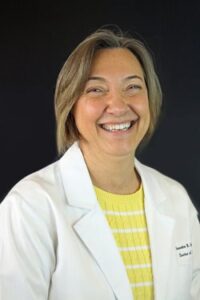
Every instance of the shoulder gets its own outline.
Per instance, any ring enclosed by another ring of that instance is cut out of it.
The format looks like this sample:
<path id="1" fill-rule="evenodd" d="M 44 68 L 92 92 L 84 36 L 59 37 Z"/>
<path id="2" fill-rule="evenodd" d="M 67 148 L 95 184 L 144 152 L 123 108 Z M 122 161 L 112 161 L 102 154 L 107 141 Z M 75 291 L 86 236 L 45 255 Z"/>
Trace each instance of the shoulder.
<path id="1" fill-rule="evenodd" d="M 184 187 L 181 183 L 174 179 L 151 167 L 144 164 L 136 160 L 136 167 L 141 175 L 150 180 L 152 184 L 159 184 L 163 188 L 168 190 L 169 189 L 175 189 L 181 192 L 185 193 L 186 191 Z"/>
<path id="2" fill-rule="evenodd" d="M 73 170 L 74 166 L 74 161 L 78 165 L 80 165 L 81 159 L 84 160 L 80 150 L 77 143 L 74 143 L 64 154 L 53 163 L 48 165 L 45 167 L 35 172 L 30 174 L 22 179 L 13 187 L 5 198 L 5 201 L 11 194 L 16 193 L 22 195 L 26 198 L 33 197 L 36 199 L 39 196 L 53 197 L 56 201 L 57 198 L 61 199 L 63 195 L 63 179 Z M 57 194 L 59 197 L 54 196 Z"/>
<path id="3" fill-rule="evenodd" d="M 31 194 L 39 192 L 42 193 L 47 192 L 52 185 L 57 181 L 56 176 L 57 162 L 56 162 L 44 167 L 44 168 L 33 173 L 28 175 L 19 181 L 10 191 L 7 196 L 7 197 L 14 193 L 22 194 L 26 196 L 30 196 Z"/>
<path id="4" fill-rule="evenodd" d="M 72 171 L 75 167 L 73 166 L 74 162 L 78 164 L 80 163 L 81 157 L 80 151 L 77 145 L 74 145 L 59 159 L 55 162 L 25 177 L 16 184 L 10 191 L 2 202 L 0 206 L 0 213 L 8 206 L 14 207 L 15 206 L 22 207 L 26 206 L 30 208 L 34 211 L 38 211 L 39 212 L 44 211 L 44 213 L 51 210 L 55 212 L 58 208 L 61 212 L 63 206 L 66 202 L 66 192 L 64 186 L 66 183 L 66 179 L 70 178 Z"/>
<path id="5" fill-rule="evenodd" d="M 51 213 L 53 204 L 60 200 L 61 197 L 57 195 L 62 193 L 59 191 L 59 182 L 57 168 L 58 162 L 54 163 L 49 165 L 42 169 L 27 176 L 18 182 L 10 191 L 2 202 L 0 206 L 0 215 L 7 214 L 7 213 L 12 214 L 16 213 L 19 215 L 33 216 L 33 215 L 38 217 L 40 215 L 44 220 L 48 218 Z"/>
<path id="6" fill-rule="evenodd" d="M 22 277 L 26 282 L 35 273 L 37 278 L 42 278 L 41 287 L 47 284 L 46 280 L 54 270 L 56 259 L 55 255 L 56 251 L 58 236 L 57 220 L 56 205 L 53 204 L 54 199 L 51 185 L 55 180 L 55 171 L 56 163 L 45 167 L 45 168 L 27 176 L 20 181 L 14 186 L 0 205 L 0 247 L 2 268 L 2 272 L 7 271 L 9 276 L 13 271 L 19 276 L 19 287 Z M 12 260 L 12 267 L 9 274 L 6 264 Z M 27 271 L 27 266 L 29 266 L 29 271 Z"/>
<path id="7" fill-rule="evenodd" d="M 153 168 L 143 164 L 137 160 L 136 160 L 135 164 L 138 171 L 141 176 L 144 185 L 148 194 L 151 194 L 155 201 L 159 202 L 161 198 L 162 199 L 166 199 L 167 201 L 166 203 L 175 211 L 180 211 L 180 209 L 183 211 L 193 210 L 196 214 L 196 211 L 186 189 L 181 183 L 174 179 Z"/>

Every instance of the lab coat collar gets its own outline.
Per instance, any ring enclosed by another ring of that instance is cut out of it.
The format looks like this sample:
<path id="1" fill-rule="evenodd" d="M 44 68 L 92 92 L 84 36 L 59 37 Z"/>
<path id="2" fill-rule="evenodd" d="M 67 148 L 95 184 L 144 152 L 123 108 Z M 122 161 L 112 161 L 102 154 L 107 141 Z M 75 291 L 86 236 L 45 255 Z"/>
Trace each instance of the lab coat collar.
<path id="1" fill-rule="evenodd" d="M 114 238 L 103 213 L 99 206 L 93 186 L 82 154 L 76 142 L 59 161 L 60 170 L 64 188 L 68 204 L 69 205 L 83 210 L 83 216 L 77 220 L 73 226 L 74 230 L 90 253 L 96 261 L 99 267 L 102 271 L 107 282 L 111 287 L 115 295 L 117 300 L 132 300 L 133 298 L 127 274 L 119 252 L 116 246 Z"/>
<path id="2" fill-rule="evenodd" d="M 90 209 L 94 209 L 97 205 L 95 193 L 89 173 L 81 151 L 79 147 L 77 142 L 70 147 L 60 160 L 59 163 L 60 170 L 64 189 L 67 201 L 69 205 L 81 208 Z"/>
<path id="3" fill-rule="evenodd" d="M 169 194 L 167 194 L 168 187 L 167 186 L 168 179 L 157 171 L 145 166 L 135 159 L 135 166 L 138 172 L 141 177 L 144 191 L 145 201 L 144 199 L 145 207 L 146 217 L 150 242 L 151 250 L 153 272 L 154 282 L 154 299 L 166 299 L 168 281 L 170 277 L 170 258 L 173 250 L 172 246 L 172 242 L 173 232 L 175 224 L 175 220 L 173 216 L 173 208 L 171 199 L 169 199 Z"/>
<path id="4" fill-rule="evenodd" d="M 163 203 L 166 199 L 166 195 L 160 185 L 155 179 L 155 178 L 152 173 L 152 169 L 147 166 L 144 165 L 135 158 L 134 161 L 134 163 L 135 167 L 141 178 L 142 183 L 145 195 L 151 195 L 151 197 L 153 200 L 152 204 L 153 203 L 156 206 L 158 206 Z M 156 171 L 154 170 L 154 172 L 158 172 Z M 154 187 L 154 189 L 151 188 Z M 158 196 L 159 194 L 159 198 Z"/>
<path id="5" fill-rule="evenodd" d="M 78 142 L 75 142 L 67 151 L 60 160 L 59 162 L 62 179 L 65 192 L 69 205 L 90 209 L 94 208 L 97 204 L 96 198 L 89 172 L 86 165 L 83 155 L 78 145 Z M 134 164 L 141 178 L 145 194 L 150 194 L 154 204 L 159 206 L 166 198 L 165 194 L 160 187 L 155 181 L 155 179 L 152 175 L 151 171 L 147 170 L 150 169 L 141 163 L 135 158 Z M 82 199 L 82 195 L 86 195 L 84 199 Z M 151 189 L 153 185 L 155 188 Z M 69 172 L 66 170 L 70 170 Z"/>

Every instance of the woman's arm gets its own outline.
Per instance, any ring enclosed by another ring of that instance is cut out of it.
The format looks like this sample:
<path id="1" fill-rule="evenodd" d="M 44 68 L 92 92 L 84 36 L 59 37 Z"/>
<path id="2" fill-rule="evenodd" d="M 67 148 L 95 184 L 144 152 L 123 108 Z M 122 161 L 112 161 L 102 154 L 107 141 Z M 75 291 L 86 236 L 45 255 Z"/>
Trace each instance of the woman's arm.
<path id="1" fill-rule="evenodd" d="M 55 251 L 54 247 L 55 237 L 52 227 L 50 215 L 50 210 L 47 201 L 40 201 L 40 198 L 31 199 L 31 201 L 25 199 L 16 191 L 10 193 L 0 206 L 0 300 L 47 300 L 51 281 L 51 277 L 55 267 Z"/>
<path id="2" fill-rule="evenodd" d="M 192 209 L 191 216 L 192 222 L 191 220 L 192 232 L 192 242 L 193 256 L 192 254 L 193 260 L 193 265 L 192 284 L 191 291 L 192 299 L 195 300 L 199 300 L 200 298 L 200 224 L 198 219 L 196 210 Z"/>

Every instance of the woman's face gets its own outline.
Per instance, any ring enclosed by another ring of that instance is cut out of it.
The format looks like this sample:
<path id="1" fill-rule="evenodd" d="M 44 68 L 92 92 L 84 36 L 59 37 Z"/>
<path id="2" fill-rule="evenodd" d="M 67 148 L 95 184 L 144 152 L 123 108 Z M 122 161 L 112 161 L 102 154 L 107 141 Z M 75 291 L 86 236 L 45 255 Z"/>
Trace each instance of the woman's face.
<path id="1" fill-rule="evenodd" d="M 83 152 L 87 152 L 91 154 L 108 154 L 114 156 L 121 156 L 133 154 L 147 131 L 149 126 L 150 118 L 148 95 L 142 68 L 138 60 L 129 50 L 121 48 L 115 48 L 113 49 L 106 49 L 98 50 L 95 55 L 93 60 L 89 77 L 82 94 L 76 103 L 73 112 L 76 125 L 80 135 L 80 145 Z"/>

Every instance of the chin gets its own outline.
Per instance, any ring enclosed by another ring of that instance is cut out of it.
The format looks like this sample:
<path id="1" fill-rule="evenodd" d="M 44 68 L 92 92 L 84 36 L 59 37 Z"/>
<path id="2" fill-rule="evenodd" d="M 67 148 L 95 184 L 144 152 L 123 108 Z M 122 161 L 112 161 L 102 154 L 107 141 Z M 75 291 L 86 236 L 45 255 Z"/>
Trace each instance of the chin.
<path id="1" fill-rule="evenodd" d="M 117 146 L 119 147 L 115 146 L 117 147 L 108 147 L 106 150 L 107 154 L 115 156 L 130 156 L 130 155 L 134 156 L 135 150 L 135 148 L 131 147 L 132 148 L 128 147 L 121 147 Z"/>

